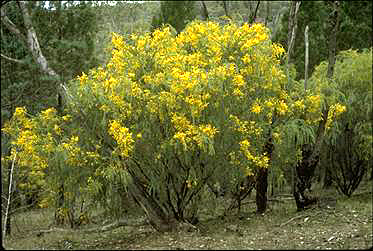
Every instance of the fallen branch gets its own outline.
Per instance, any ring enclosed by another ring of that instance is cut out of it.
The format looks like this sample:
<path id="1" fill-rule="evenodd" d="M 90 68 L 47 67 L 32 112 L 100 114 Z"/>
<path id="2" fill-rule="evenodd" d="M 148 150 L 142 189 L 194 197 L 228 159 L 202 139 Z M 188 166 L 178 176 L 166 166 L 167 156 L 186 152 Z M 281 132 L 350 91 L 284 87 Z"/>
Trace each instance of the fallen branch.
<path id="1" fill-rule="evenodd" d="M 137 227 L 147 225 L 149 224 L 147 220 L 145 219 L 139 222 L 130 222 L 126 219 L 122 219 L 113 223 L 97 228 L 83 229 L 78 231 L 85 233 L 98 232 L 103 232 L 112 230 L 120 227 L 125 226 Z"/>
<path id="2" fill-rule="evenodd" d="M 318 215 L 324 212 L 320 211 L 319 211 L 317 212 L 316 213 L 312 215 L 307 215 L 309 214 L 305 215 L 299 215 L 295 217 L 292 218 L 286 222 L 279 225 L 279 227 L 282 227 L 294 220 L 302 217 L 313 217 Z"/>
<path id="3" fill-rule="evenodd" d="M 110 224 L 95 228 L 83 229 L 71 229 L 57 228 L 53 228 L 46 230 L 41 230 L 35 235 L 40 236 L 44 234 L 44 233 L 59 232 L 57 231 L 66 232 L 71 232 L 71 231 L 75 232 L 84 233 L 103 232 L 112 230 L 120 227 L 125 226 L 137 227 L 147 225 L 149 224 L 147 220 L 145 219 L 141 221 L 130 221 L 127 219 L 121 219 L 119 220 L 114 222 Z"/>
<path id="4" fill-rule="evenodd" d="M 280 224 L 280 227 L 282 227 L 294 220 L 300 218 L 304 216 L 305 215 L 300 215 L 295 217 L 294 217 L 287 221 L 287 222 Z"/>
<path id="5" fill-rule="evenodd" d="M 294 198 L 287 198 L 277 199 L 273 198 L 271 199 L 267 199 L 267 201 L 272 202 L 284 203 L 289 200 L 294 200 Z M 246 201 L 241 203 L 241 206 L 253 203 L 256 203 L 256 200 L 249 200 L 251 201 Z M 234 209 L 239 207 L 237 206 L 239 205 L 235 204 L 233 205 L 226 210 L 229 211 Z"/>

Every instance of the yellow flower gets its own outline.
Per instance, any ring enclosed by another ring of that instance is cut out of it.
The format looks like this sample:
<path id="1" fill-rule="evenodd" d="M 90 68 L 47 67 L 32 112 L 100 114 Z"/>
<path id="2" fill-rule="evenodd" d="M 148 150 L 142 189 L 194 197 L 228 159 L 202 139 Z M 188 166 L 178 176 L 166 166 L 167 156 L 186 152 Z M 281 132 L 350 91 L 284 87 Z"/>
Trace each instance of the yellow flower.
<path id="1" fill-rule="evenodd" d="M 120 152 L 122 156 L 126 157 L 130 156 L 129 155 L 133 149 L 133 145 L 134 141 L 132 137 L 132 133 L 129 132 L 129 129 L 121 126 L 120 123 L 115 120 L 114 120 L 110 122 L 109 129 L 109 133 L 116 141 L 118 143 Z"/>
<path id="2" fill-rule="evenodd" d="M 53 117 L 57 112 L 55 108 L 49 108 L 41 112 L 41 116 L 43 120 L 48 121 L 52 119 Z"/>
<path id="3" fill-rule="evenodd" d="M 88 77 L 83 71 L 82 74 L 79 78 L 78 76 L 78 80 L 79 80 L 81 85 L 85 84 L 87 82 L 88 78 Z"/>
<path id="4" fill-rule="evenodd" d="M 61 135 L 62 131 L 60 127 L 56 124 L 54 126 L 54 130 L 57 135 Z"/>
<path id="5" fill-rule="evenodd" d="M 214 135 L 219 131 L 216 128 L 210 125 L 205 125 L 207 126 L 200 126 L 200 128 L 204 134 L 205 134 L 209 137 L 211 138 L 215 136 Z"/>
<path id="6" fill-rule="evenodd" d="M 305 108 L 304 101 L 303 100 L 299 100 L 295 102 L 294 105 L 296 108 L 303 110 Z"/>
<path id="7" fill-rule="evenodd" d="M 248 140 L 244 140 L 240 142 L 241 149 L 245 149 L 245 150 L 249 148 L 250 146 L 250 144 Z"/>
<path id="8" fill-rule="evenodd" d="M 254 104 L 251 109 L 251 112 L 259 114 L 261 111 L 261 106 L 257 104 Z"/>
<path id="9" fill-rule="evenodd" d="M 144 48 L 146 41 L 143 39 L 139 39 L 137 42 L 137 48 L 138 50 L 142 50 Z"/>
<path id="10" fill-rule="evenodd" d="M 238 87 L 241 87 L 245 85 L 245 82 L 243 76 L 238 74 L 239 75 L 235 75 L 233 80 L 233 84 Z"/>
<path id="11" fill-rule="evenodd" d="M 71 115 L 66 115 L 61 118 L 65 121 L 69 121 L 72 117 Z"/>
<path id="12" fill-rule="evenodd" d="M 278 104 L 277 108 L 280 115 L 284 115 L 288 110 L 288 107 L 286 103 L 282 100 L 278 103 Z"/>
<path id="13" fill-rule="evenodd" d="M 26 108 L 24 107 L 18 107 L 15 109 L 14 116 L 16 117 L 23 118 L 25 116 L 26 112 Z"/>
<path id="14" fill-rule="evenodd" d="M 273 103 L 270 101 L 265 101 L 265 105 L 269 108 L 273 107 Z"/>

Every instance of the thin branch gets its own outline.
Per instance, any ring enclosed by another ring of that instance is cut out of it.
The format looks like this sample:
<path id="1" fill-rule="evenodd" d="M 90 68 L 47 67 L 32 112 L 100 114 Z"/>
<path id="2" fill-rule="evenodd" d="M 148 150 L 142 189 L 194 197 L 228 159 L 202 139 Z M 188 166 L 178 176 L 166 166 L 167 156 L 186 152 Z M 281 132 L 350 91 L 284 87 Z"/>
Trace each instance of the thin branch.
<path id="1" fill-rule="evenodd" d="M 11 191 L 12 187 L 12 182 L 14 166 L 15 161 L 17 153 L 17 151 L 14 156 L 10 172 L 9 189 L 7 201 L 7 206 L 5 214 L 4 225 L 3 235 L 3 239 L 5 239 L 6 233 L 7 219 L 9 211 Z"/>
<path id="2" fill-rule="evenodd" d="M 297 216 L 292 218 L 286 222 L 281 224 L 280 223 L 280 227 L 282 227 L 294 220 L 300 218 L 304 217 L 304 215 L 299 215 Z"/>
<path id="3" fill-rule="evenodd" d="M 77 230 L 58 228 L 53 228 L 46 230 L 42 230 L 40 231 L 35 235 L 40 236 L 45 233 L 49 233 L 58 231 L 61 232 L 72 232 L 87 233 L 98 232 L 102 233 L 103 232 L 108 231 L 124 226 L 128 226 L 135 227 L 144 226 L 149 224 L 149 222 L 145 219 L 139 222 L 128 221 L 127 219 L 120 219 L 122 220 L 114 221 L 116 222 L 101 227 L 85 229 L 75 229 Z"/>
<path id="4" fill-rule="evenodd" d="M 24 64 L 27 63 L 22 60 L 11 58 L 4 55 L 0 53 L 0 56 L 10 61 L 21 64 Z"/>

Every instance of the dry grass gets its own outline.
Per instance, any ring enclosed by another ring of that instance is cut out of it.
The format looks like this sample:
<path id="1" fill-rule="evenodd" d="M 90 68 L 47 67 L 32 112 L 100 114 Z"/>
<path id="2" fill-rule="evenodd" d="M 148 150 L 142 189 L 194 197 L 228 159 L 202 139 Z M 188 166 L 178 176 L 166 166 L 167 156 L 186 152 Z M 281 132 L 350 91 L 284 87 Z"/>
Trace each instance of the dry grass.
<path id="1" fill-rule="evenodd" d="M 16 224 L 13 229 L 13 235 L 6 239 L 4 247 L 8 249 L 107 249 L 161 249 L 165 250 L 172 249 L 367 249 L 372 247 L 372 184 L 368 182 L 350 198 L 344 198 L 338 194 L 336 208 L 316 208 L 301 212 L 296 212 L 294 201 L 281 199 L 274 201 L 270 201 L 269 210 L 263 215 L 256 215 L 255 210 L 255 203 L 246 203 L 239 218 L 234 213 L 222 218 L 223 207 L 218 205 L 226 205 L 224 199 L 217 203 L 218 207 L 213 210 L 205 209 L 200 212 L 200 222 L 197 226 L 199 230 L 174 232 L 161 234 L 153 230 L 150 226 L 134 227 L 128 226 L 101 233 L 84 233 L 78 230 L 74 231 L 69 230 L 46 233 L 39 237 L 35 234 L 40 230 L 49 228 L 54 214 L 49 210 L 35 210 L 19 214 L 15 220 Z M 84 227 L 93 227 L 93 224 Z"/>

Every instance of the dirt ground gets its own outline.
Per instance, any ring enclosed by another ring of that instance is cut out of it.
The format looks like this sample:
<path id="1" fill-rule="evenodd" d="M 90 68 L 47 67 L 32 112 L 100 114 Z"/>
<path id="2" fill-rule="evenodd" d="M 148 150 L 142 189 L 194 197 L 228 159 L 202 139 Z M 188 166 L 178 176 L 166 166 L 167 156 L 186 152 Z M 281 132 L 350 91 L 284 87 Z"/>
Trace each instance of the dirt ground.
<path id="1" fill-rule="evenodd" d="M 83 229 L 98 226 L 92 223 L 85 226 L 80 230 L 71 230 L 67 228 L 40 234 L 40 230 L 48 229 L 50 214 L 43 209 L 30 211 L 16 217 L 12 236 L 7 238 L 3 246 L 7 249 L 53 249 L 57 250 L 64 249 L 103 249 L 107 250 L 120 249 L 159 249 L 166 250 L 199 249 L 335 249 L 367 249 L 372 247 L 372 190 L 371 184 L 362 192 L 357 192 L 350 199 L 337 195 L 337 203 L 331 206 L 317 207 L 300 212 L 296 211 L 295 203 L 290 195 L 269 199 L 269 208 L 265 214 L 259 215 L 255 213 L 255 204 L 252 196 L 245 203 L 238 217 L 235 211 L 225 217 L 221 216 L 223 207 L 226 202 L 223 198 L 216 204 L 214 210 L 201 210 L 199 223 L 194 227 L 186 227 L 170 233 L 158 233 L 149 225 L 120 227 L 109 231 L 94 233 L 85 233 Z"/>

